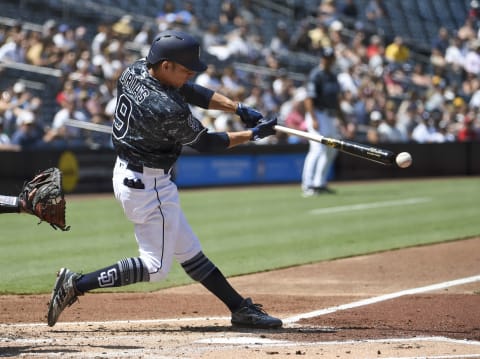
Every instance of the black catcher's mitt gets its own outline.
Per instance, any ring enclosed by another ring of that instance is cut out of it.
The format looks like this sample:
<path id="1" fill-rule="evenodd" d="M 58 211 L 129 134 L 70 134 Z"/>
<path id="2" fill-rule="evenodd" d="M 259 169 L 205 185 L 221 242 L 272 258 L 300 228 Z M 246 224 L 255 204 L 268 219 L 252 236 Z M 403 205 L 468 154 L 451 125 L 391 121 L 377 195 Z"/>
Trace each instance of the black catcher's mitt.
<path id="1" fill-rule="evenodd" d="M 66 204 L 62 187 L 62 173 L 58 168 L 52 167 L 41 172 L 34 177 L 31 181 L 24 183 L 23 188 L 19 196 L 20 207 L 23 211 L 36 216 L 40 219 L 40 223 L 43 221 L 47 222 L 55 229 L 59 228 L 63 231 L 69 230 L 71 226 L 66 226 L 65 220 Z"/>

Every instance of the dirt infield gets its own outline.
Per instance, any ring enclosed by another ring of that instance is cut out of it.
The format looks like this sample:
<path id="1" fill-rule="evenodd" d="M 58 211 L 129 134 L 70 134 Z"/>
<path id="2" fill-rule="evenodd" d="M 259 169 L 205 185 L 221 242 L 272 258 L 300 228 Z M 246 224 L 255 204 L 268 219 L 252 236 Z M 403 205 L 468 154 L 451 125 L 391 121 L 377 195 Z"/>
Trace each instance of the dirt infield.
<path id="1" fill-rule="evenodd" d="M 119 357 L 154 358 L 291 358 L 295 356 L 329 358 L 402 358 L 418 357 L 439 358 L 480 358 L 480 238 L 380 253 L 233 278 L 232 283 L 244 294 L 263 304 L 270 314 L 280 316 L 285 322 L 284 328 L 275 331 L 234 329 L 230 327 L 228 313 L 222 304 L 197 284 L 150 293 L 122 294 L 89 294 L 81 298 L 80 302 L 65 311 L 55 327 L 50 328 L 44 323 L 48 296 L 0 296 L 0 357 L 80 357 L 115 358 Z"/>

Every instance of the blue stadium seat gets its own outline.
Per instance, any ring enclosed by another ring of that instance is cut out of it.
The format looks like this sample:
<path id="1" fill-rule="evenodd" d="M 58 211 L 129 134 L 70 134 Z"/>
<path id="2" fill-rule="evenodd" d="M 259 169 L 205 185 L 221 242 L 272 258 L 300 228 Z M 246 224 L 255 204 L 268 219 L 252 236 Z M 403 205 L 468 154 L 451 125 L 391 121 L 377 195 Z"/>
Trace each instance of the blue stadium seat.
<path id="1" fill-rule="evenodd" d="M 434 0 L 436 1 L 432 1 L 433 9 L 439 22 L 439 25 L 445 27 L 450 30 L 453 30 L 455 27 L 455 22 L 449 10 L 449 0 Z"/>

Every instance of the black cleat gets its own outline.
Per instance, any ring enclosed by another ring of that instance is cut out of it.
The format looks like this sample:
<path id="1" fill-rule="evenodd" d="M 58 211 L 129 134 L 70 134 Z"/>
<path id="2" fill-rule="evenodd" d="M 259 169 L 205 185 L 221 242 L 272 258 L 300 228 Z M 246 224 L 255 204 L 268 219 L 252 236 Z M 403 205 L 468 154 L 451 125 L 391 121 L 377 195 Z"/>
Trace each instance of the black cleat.
<path id="1" fill-rule="evenodd" d="M 61 268 L 58 274 L 54 287 L 49 305 L 48 316 L 48 325 L 52 327 L 55 325 L 60 315 L 65 308 L 72 305 L 78 300 L 78 296 L 83 294 L 77 292 L 74 281 L 82 276 L 80 274 L 73 272 L 66 268 Z"/>
<path id="2" fill-rule="evenodd" d="M 262 308 L 262 304 L 254 304 L 250 298 L 243 299 L 243 301 L 239 309 L 232 313 L 231 322 L 233 326 L 245 327 L 252 328 L 269 329 L 280 328 L 283 324 L 281 320 L 277 318 L 271 316 L 266 313 Z"/>

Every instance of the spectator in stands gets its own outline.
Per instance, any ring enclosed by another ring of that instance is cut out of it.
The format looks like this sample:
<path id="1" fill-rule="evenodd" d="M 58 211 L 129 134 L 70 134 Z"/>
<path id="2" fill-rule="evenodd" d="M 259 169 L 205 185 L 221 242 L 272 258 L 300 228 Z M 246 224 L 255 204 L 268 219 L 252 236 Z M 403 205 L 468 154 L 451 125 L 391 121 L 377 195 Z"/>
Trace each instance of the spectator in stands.
<path id="1" fill-rule="evenodd" d="M 114 34 L 118 35 L 123 38 L 128 39 L 134 35 L 134 28 L 132 22 L 132 16 L 130 15 L 124 15 L 116 22 L 112 25 L 112 30 Z"/>
<path id="2" fill-rule="evenodd" d="M 308 32 L 312 29 L 312 25 L 309 19 L 302 19 L 297 25 L 291 36 L 290 43 L 290 50 L 295 51 L 299 51 L 306 52 L 311 50 L 312 46 L 311 40 Z"/>
<path id="3" fill-rule="evenodd" d="M 177 12 L 177 18 L 181 23 L 185 24 L 190 31 L 199 31 L 199 20 L 196 12 L 195 5 L 194 1 L 183 1 L 183 8 Z"/>
<path id="4" fill-rule="evenodd" d="M 289 78 L 288 71 L 284 68 L 280 68 L 277 73 L 277 75 L 273 77 L 272 82 L 272 87 L 273 93 L 275 97 L 279 103 L 284 103 L 290 100 L 294 93 L 295 88 L 292 79 Z"/>
<path id="5" fill-rule="evenodd" d="M 39 97 L 35 96 L 29 91 L 27 89 L 23 81 L 17 81 L 12 87 L 11 91 L 5 91 L 2 96 L 4 101 L 3 113 L 4 123 L 4 131 L 10 135 L 17 129 L 17 110 L 26 110 L 34 112 L 40 108 L 42 102 Z"/>
<path id="6" fill-rule="evenodd" d="M 410 139 L 414 128 L 421 121 L 420 116 L 420 111 L 419 107 L 415 101 L 404 101 L 408 106 L 405 108 L 399 109 L 397 113 L 397 125 L 402 133 L 406 134 L 407 139 Z M 403 103 L 399 106 L 402 107 Z"/>
<path id="7" fill-rule="evenodd" d="M 66 51 L 66 52 L 62 50 L 61 55 L 62 53 L 62 56 L 60 62 L 56 65 L 57 69 L 61 70 L 65 76 L 67 76 L 72 73 L 76 70 L 76 54 L 74 50 Z"/>
<path id="8" fill-rule="evenodd" d="M 269 49 L 273 54 L 274 56 L 283 57 L 288 57 L 290 53 L 289 51 L 290 41 L 290 34 L 286 23 L 282 21 L 277 24 L 276 33 L 272 38 L 269 44 Z"/>
<path id="9" fill-rule="evenodd" d="M 422 143 L 426 143 L 443 142 L 447 141 L 447 136 L 445 136 L 445 127 L 441 130 L 440 125 L 443 119 L 443 113 L 440 109 L 436 108 L 431 111 L 426 111 L 421 115 L 421 120 L 418 124 L 413 130 L 412 134 L 412 138 L 415 142 Z M 446 124 L 442 122 L 442 126 L 445 126 Z"/>
<path id="10" fill-rule="evenodd" d="M 88 147 L 92 149 L 107 148 L 113 148 L 113 144 L 111 140 L 111 134 L 97 131 L 86 131 L 86 137 L 85 142 Z M 112 126 L 112 122 L 109 117 L 102 113 L 98 113 L 93 115 L 91 119 L 92 123 L 105 126 Z"/>
<path id="11" fill-rule="evenodd" d="M 11 139 L 11 145 L 15 145 L 21 150 L 31 150 L 41 148 L 44 146 L 43 138 L 44 132 L 42 128 L 36 123 L 35 115 L 32 111 L 16 109 L 17 121 L 17 127 L 16 131 L 12 134 Z"/>
<path id="12" fill-rule="evenodd" d="M 336 0 L 321 0 L 317 10 L 317 20 L 324 24 L 328 27 L 331 23 L 337 19 L 337 7 Z"/>
<path id="13" fill-rule="evenodd" d="M 465 20 L 464 24 L 459 28 L 457 32 L 457 36 L 463 41 L 469 42 L 475 40 L 477 37 L 477 32 L 475 29 L 474 21 L 472 17 L 467 17 Z"/>
<path id="14" fill-rule="evenodd" d="M 447 85 L 445 79 L 444 79 L 438 75 L 432 76 L 432 86 L 428 88 L 425 94 L 425 108 L 427 111 L 431 111 L 434 109 L 438 109 L 443 108 L 446 101 L 445 94 L 447 89 Z"/>
<path id="15" fill-rule="evenodd" d="M 465 57 L 464 64 L 464 68 L 466 72 L 476 75 L 480 75 L 480 39 L 477 39 L 470 42 L 470 47 Z"/>
<path id="16" fill-rule="evenodd" d="M 25 35 L 25 33 L 22 22 L 15 20 L 14 21 L 14 22 L 8 27 L 3 39 L 3 42 L 6 43 L 14 41 L 18 36 L 19 35 Z"/>
<path id="17" fill-rule="evenodd" d="M 466 72 L 465 77 L 461 85 L 458 90 L 458 95 L 465 99 L 468 102 L 473 95 L 480 87 L 480 81 L 478 77 L 478 76 L 471 72 Z"/>
<path id="18" fill-rule="evenodd" d="M 459 123 L 463 121 L 463 119 L 467 114 L 469 110 L 469 104 L 467 104 L 463 98 L 457 96 L 453 100 L 450 109 L 449 114 L 449 118 L 450 116 L 449 122 L 454 123 Z"/>
<path id="19" fill-rule="evenodd" d="M 375 35 L 370 36 L 369 41 L 366 52 L 366 53 L 367 60 L 379 55 L 382 56 L 384 51 L 382 48 L 384 47 L 383 42 L 381 38 L 378 34 L 373 34 Z"/>
<path id="20" fill-rule="evenodd" d="M 53 41 L 56 47 L 66 52 L 76 49 L 75 35 L 74 30 L 67 24 L 62 24 L 58 26 L 58 31 L 53 37 Z"/>
<path id="21" fill-rule="evenodd" d="M 396 64 L 402 64 L 409 60 L 410 56 L 410 50 L 405 44 L 402 36 L 395 36 L 394 41 L 387 46 L 385 50 L 385 59 L 391 63 Z"/>
<path id="22" fill-rule="evenodd" d="M 94 36 L 92 40 L 91 45 L 92 55 L 94 56 L 98 55 L 102 53 L 104 48 L 104 44 L 107 43 L 111 36 L 111 31 L 110 27 L 103 23 L 100 23 L 97 28 L 97 32 Z"/>
<path id="23" fill-rule="evenodd" d="M 26 49 L 27 45 L 24 32 L 14 33 L 10 42 L 9 40 L 0 47 L 0 62 L 4 62 L 25 63 L 26 61 Z"/>
<path id="24" fill-rule="evenodd" d="M 385 107 L 384 120 L 379 125 L 377 130 L 380 143 L 403 143 L 408 141 L 407 133 L 403 131 L 402 127 L 398 125 L 397 121 L 396 110 L 396 104 L 392 101 L 388 101 Z"/>
<path id="25" fill-rule="evenodd" d="M 457 140 L 461 142 L 465 142 L 480 141 L 480 135 L 479 128 L 475 126 L 476 118 L 476 114 L 472 111 L 470 111 L 467 116 L 465 116 L 462 122 L 461 127 L 458 132 L 457 136 Z"/>
<path id="26" fill-rule="evenodd" d="M 250 90 L 250 92 L 243 102 L 248 106 L 255 108 L 262 108 L 262 89 L 258 86 L 253 86 Z"/>
<path id="27" fill-rule="evenodd" d="M 27 37 L 28 45 L 26 52 L 26 63 L 38 66 L 42 66 L 43 64 L 42 58 L 42 54 L 45 48 L 45 42 L 43 38 L 41 33 L 36 31 L 31 31 Z"/>
<path id="28" fill-rule="evenodd" d="M 414 86 L 414 87 L 424 89 L 426 90 L 427 88 L 431 87 L 432 83 L 432 78 L 431 74 L 427 73 L 425 69 L 426 66 L 422 63 L 418 62 L 413 65 L 413 70 L 410 76 L 411 82 Z"/>
<path id="29" fill-rule="evenodd" d="M 227 51 L 229 58 L 236 59 L 242 59 L 245 61 L 250 62 L 250 58 L 255 58 L 258 54 L 258 47 L 255 41 L 255 37 L 250 35 L 248 25 L 244 23 L 238 27 L 226 34 L 227 44 Z"/>
<path id="30" fill-rule="evenodd" d="M 463 77 L 463 71 L 466 51 L 462 40 L 458 36 L 454 36 L 450 38 L 449 45 L 445 52 L 446 72 L 446 76 L 450 83 L 455 86 L 459 86 L 461 84 Z"/>
<path id="31" fill-rule="evenodd" d="M 353 47 L 358 45 L 358 40 L 357 42 L 358 37 L 364 34 L 361 32 L 356 33 L 350 45 L 352 46 L 352 51 L 349 51 L 349 49 L 346 45 L 342 35 L 342 30 L 345 28 L 342 22 L 338 20 L 334 20 L 336 21 L 331 22 L 328 28 L 328 35 L 331 42 L 331 46 L 336 50 L 337 56 L 341 55 L 339 53 L 340 50 L 344 50 L 344 56 L 349 58 L 353 57 L 357 57 L 357 54 L 354 52 L 359 49 Z M 341 60 L 340 56 L 337 61 Z"/>
<path id="32" fill-rule="evenodd" d="M 156 21 L 158 28 L 158 32 L 160 32 L 166 30 L 174 20 L 175 18 L 176 7 L 174 2 L 171 0 L 166 0 L 163 4 L 161 11 L 156 15 Z"/>
<path id="33" fill-rule="evenodd" d="M 207 70 L 197 75 L 195 79 L 195 83 L 204 87 L 210 88 L 211 89 L 215 91 L 221 91 L 222 83 L 219 74 L 217 73 L 217 69 L 215 65 L 211 64 L 207 66 Z"/>
<path id="34" fill-rule="evenodd" d="M 480 4 L 478 0 L 471 0 L 470 2 L 470 6 L 468 10 L 467 18 L 472 20 L 475 25 L 480 19 Z"/>
<path id="35" fill-rule="evenodd" d="M 227 0 L 222 2 L 221 1 L 221 5 L 220 12 L 218 18 L 221 28 L 224 32 L 228 32 L 232 31 L 235 27 L 239 25 L 239 21 L 241 21 L 236 3 L 231 0 Z M 242 23 L 243 25 L 243 20 Z"/>
<path id="36" fill-rule="evenodd" d="M 53 119 L 51 127 L 46 135 L 46 141 L 61 147 L 76 147 L 83 146 L 85 140 L 84 131 L 79 128 L 67 125 L 67 121 L 72 120 L 84 122 L 88 122 L 90 120 L 84 112 L 78 110 L 76 103 L 75 98 L 71 96 L 66 96 L 61 101 L 62 108 L 56 113 Z"/>
<path id="37" fill-rule="evenodd" d="M 312 50 L 316 51 L 318 54 L 323 48 L 332 47 L 332 42 L 329 36 L 329 31 L 327 25 L 317 20 L 315 27 L 308 31 L 308 35 L 310 42 Z"/>
<path id="38" fill-rule="evenodd" d="M 444 56 L 446 52 L 446 50 L 450 44 L 450 38 L 449 33 L 447 28 L 443 26 L 441 26 L 438 30 L 437 36 L 433 39 L 431 48 L 437 50 Z"/>
<path id="39" fill-rule="evenodd" d="M 360 80 L 355 71 L 359 71 L 355 64 L 350 63 L 338 74 L 338 81 L 340 85 L 343 92 L 347 91 L 350 92 L 353 97 L 357 97 L 359 92 Z"/>
<path id="40" fill-rule="evenodd" d="M 238 76 L 233 66 L 226 66 L 220 76 L 220 80 L 221 84 L 222 92 L 223 93 L 230 97 L 234 95 L 234 94 L 242 89 L 242 85 Z"/>
<path id="41" fill-rule="evenodd" d="M 370 118 L 369 124 L 367 129 L 366 138 L 368 142 L 372 144 L 376 144 L 380 143 L 380 138 L 378 130 L 379 125 L 382 123 L 383 119 L 383 114 L 380 110 L 375 110 L 370 113 L 369 119 Z"/>
<path id="42" fill-rule="evenodd" d="M 443 54 L 440 49 L 439 49 L 435 47 L 431 49 L 430 58 L 430 64 L 432 68 L 431 72 L 434 73 L 444 73 L 447 64 Z"/>
<path id="43" fill-rule="evenodd" d="M 302 131 L 307 131 L 307 128 L 305 120 L 305 110 L 304 101 L 299 97 L 298 100 L 294 101 L 291 111 L 287 115 L 284 120 L 285 126 Z M 309 142 L 305 139 L 300 137 L 295 136 L 291 136 L 287 138 L 287 142 L 291 144 L 304 143 Z"/>
<path id="44" fill-rule="evenodd" d="M 408 84 L 406 75 L 404 71 L 402 66 L 392 65 L 388 65 L 385 70 L 383 77 L 385 88 L 389 97 L 401 97 L 404 93 Z"/>

